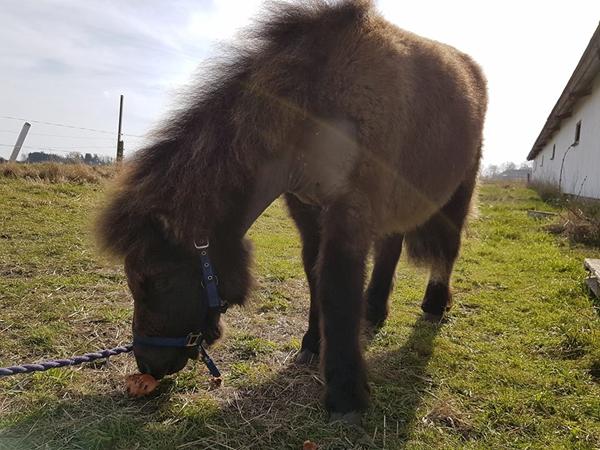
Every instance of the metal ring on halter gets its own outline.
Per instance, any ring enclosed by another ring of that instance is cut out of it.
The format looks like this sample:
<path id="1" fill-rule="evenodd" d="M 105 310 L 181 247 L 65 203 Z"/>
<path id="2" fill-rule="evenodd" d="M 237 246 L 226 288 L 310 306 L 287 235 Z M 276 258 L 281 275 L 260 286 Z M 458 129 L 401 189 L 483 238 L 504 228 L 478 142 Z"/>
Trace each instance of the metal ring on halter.
<path id="1" fill-rule="evenodd" d="M 206 238 L 206 243 L 202 245 L 198 245 L 194 239 L 194 247 L 199 250 L 206 249 L 209 247 L 209 240 L 210 239 Z"/>

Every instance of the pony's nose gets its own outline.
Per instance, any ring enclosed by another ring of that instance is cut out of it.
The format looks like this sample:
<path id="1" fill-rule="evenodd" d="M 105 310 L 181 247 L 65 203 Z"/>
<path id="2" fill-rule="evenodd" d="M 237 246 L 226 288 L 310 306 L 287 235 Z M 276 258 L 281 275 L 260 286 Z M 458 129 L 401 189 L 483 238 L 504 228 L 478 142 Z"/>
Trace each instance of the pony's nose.
<path id="1" fill-rule="evenodd" d="M 157 380 L 162 378 L 167 375 L 177 372 L 184 368 L 188 359 L 188 354 L 184 349 L 174 348 L 150 347 L 146 348 L 143 346 L 134 346 L 134 353 L 139 371 L 144 374 L 150 374 Z"/>
<path id="2" fill-rule="evenodd" d="M 162 361 L 155 359 L 151 359 L 148 354 L 135 352 L 135 356 L 137 365 L 139 370 L 141 374 L 149 374 L 153 376 L 156 380 L 163 378 L 167 372 L 166 361 Z"/>

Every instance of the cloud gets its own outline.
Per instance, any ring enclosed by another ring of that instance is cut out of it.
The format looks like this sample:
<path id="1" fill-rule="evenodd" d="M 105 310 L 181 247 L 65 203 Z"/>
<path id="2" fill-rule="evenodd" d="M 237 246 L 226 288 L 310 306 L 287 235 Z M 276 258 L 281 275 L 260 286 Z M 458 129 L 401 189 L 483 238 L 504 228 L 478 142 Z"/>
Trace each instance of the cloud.
<path id="1" fill-rule="evenodd" d="M 182 35 L 185 40 L 193 39 L 198 40 L 218 41 L 220 42 L 232 40 L 235 36 L 236 32 L 248 25 L 250 21 L 258 12 L 263 1 L 259 0 L 250 0 L 235 2 L 224 0 L 215 0 L 211 2 L 211 8 L 195 10 L 190 16 Z"/>
<path id="2" fill-rule="evenodd" d="M 119 94 L 125 94 L 125 130 L 132 134 L 143 134 L 164 114 L 175 90 L 190 80 L 198 64 L 216 51 L 215 42 L 233 35 L 235 27 L 252 14 L 245 1 L 243 7 L 233 7 L 232 2 L 197 0 L 177 0 L 169 2 L 132 0 L 127 2 L 112 0 L 61 0 L 50 2 L 32 0 L 8 1 L 0 8 L 0 40 L 3 44 L 0 50 L 0 80 L 3 96 L 0 114 L 112 130 L 116 124 L 116 108 Z M 66 139 L 52 139 L 40 136 L 53 130 L 48 127 L 34 123 L 26 144 L 32 147 L 72 147 L 73 143 Z M 2 119 L 0 126 L 5 132 L 21 126 Z M 110 155 L 113 151 L 108 143 L 98 151 Z M 4 145 L 12 141 L 10 134 L 0 135 Z M 5 156 L 11 151 L 5 146 L 0 148 L 0 155 Z M 89 135 L 91 141 L 102 137 Z M 138 140 L 129 144 L 142 143 Z"/>

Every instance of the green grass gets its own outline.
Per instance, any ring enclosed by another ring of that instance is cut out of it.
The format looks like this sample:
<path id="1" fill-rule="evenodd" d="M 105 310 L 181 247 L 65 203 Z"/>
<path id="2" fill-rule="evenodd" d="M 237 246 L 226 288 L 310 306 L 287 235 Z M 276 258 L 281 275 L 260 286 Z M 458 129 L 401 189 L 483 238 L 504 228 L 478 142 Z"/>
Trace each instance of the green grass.
<path id="1" fill-rule="evenodd" d="M 455 306 L 447 322 L 439 328 L 417 320 L 427 274 L 400 261 L 389 321 L 366 349 L 373 403 L 365 417 L 364 429 L 328 424 L 319 400 L 324 384 L 318 371 L 290 364 L 306 325 L 308 295 L 302 267 L 298 237 L 280 202 L 269 208 L 251 230 L 258 286 L 248 307 L 227 312 L 225 337 L 210 351 L 225 376 L 223 388 L 212 390 L 203 364 L 193 362 L 184 371 L 163 381 L 153 397 L 134 401 L 124 395 L 124 376 L 137 370 L 131 356 L 119 356 L 108 363 L 0 379 L 0 449 L 65 448 L 102 449 L 248 448 L 299 449 L 307 438 L 326 448 L 488 449 L 493 448 L 600 448 L 600 341 L 598 307 L 583 288 L 583 257 L 600 257 L 599 251 L 576 247 L 542 230 L 546 222 L 527 217 L 526 209 L 548 209 L 532 190 L 486 184 L 480 189 L 479 216 L 470 225 L 454 276 Z M 94 247 L 89 225 L 105 191 L 102 184 L 64 184 L 0 178 L 0 366 L 63 356 L 130 342 L 131 303 L 120 265 L 99 257 Z"/>

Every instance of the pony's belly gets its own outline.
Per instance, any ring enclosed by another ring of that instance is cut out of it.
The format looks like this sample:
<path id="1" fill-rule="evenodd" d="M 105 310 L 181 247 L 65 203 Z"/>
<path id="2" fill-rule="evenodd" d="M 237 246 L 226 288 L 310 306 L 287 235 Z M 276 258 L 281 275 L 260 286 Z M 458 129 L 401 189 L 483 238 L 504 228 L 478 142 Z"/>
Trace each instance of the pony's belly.
<path id="1" fill-rule="evenodd" d="M 370 182 L 364 184 L 369 187 L 365 191 L 369 198 L 373 216 L 371 221 L 376 234 L 386 234 L 408 232 L 423 224 L 444 206 L 462 181 L 458 178 L 448 178 L 434 186 L 425 184 L 407 183 L 401 173 L 395 176 L 391 175 L 391 171 L 381 173 L 379 178 L 371 178 Z"/>
<path id="2" fill-rule="evenodd" d="M 441 208 L 441 204 L 438 208 L 431 205 L 417 204 L 413 202 L 399 202 L 398 199 L 392 199 L 384 217 L 379 226 L 379 234 L 404 233 L 412 230 L 426 222 L 431 216 Z"/>

